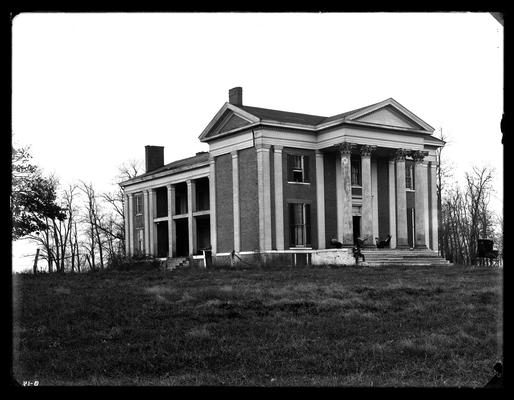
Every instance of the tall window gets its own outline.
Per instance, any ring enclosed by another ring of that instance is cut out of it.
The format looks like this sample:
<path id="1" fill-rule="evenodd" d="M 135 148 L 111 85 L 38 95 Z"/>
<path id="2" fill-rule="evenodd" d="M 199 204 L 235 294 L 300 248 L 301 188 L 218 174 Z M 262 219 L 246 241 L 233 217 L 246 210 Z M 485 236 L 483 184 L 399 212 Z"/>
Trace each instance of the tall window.
<path id="1" fill-rule="evenodd" d="M 407 189 L 411 189 L 413 190 L 415 189 L 414 184 L 414 166 L 412 162 L 410 162 L 406 161 L 405 170 L 405 185 Z"/>
<path id="2" fill-rule="evenodd" d="M 359 159 L 353 159 L 352 157 L 351 162 L 351 182 L 352 186 L 361 186 L 361 160 Z"/>
<path id="3" fill-rule="evenodd" d="M 290 229 L 290 247 L 305 247 L 310 246 L 311 242 L 310 223 L 310 205 L 303 203 L 289 203 Z"/>
<path id="4" fill-rule="evenodd" d="M 288 154 L 287 158 L 288 178 L 288 182 L 308 182 L 308 163 L 309 157 L 304 155 L 300 155 Z"/>
<path id="5" fill-rule="evenodd" d="M 141 253 L 143 253 L 144 249 L 144 228 L 136 228 L 136 250 Z"/>
<path id="6" fill-rule="evenodd" d="M 136 215 L 142 215 L 143 213 L 143 200 L 142 195 L 135 195 L 135 211 Z"/>

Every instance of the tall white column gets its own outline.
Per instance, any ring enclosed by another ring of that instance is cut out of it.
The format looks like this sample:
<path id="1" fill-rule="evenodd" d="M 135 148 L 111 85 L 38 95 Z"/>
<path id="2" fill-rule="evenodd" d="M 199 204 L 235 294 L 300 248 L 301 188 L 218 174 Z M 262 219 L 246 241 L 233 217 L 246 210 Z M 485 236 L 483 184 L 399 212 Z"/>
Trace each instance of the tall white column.
<path id="1" fill-rule="evenodd" d="M 389 234 L 391 235 L 390 244 L 390 248 L 392 249 L 396 248 L 396 244 L 397 240 L 396 235 L 396 201 L 395 168 L 395 163 L 394 159 L 389 159 L 389 168 L 388 173 L 389 183 L 388 187 L 389 191 Z"/>
<path id="2" fill-rule="evenodd" d="M 134 196 L 132 192 L 128 196 L 128 205 L 127 209 L 128 213 L 128 218 L 126 219 L 128 227 L 128 233 L 126 237 L 126 240 L 128 244 L 128 255 L 133 257 L 134 253 L 134 208 L 133 204 L 134 200 Z"/>
<path id="3" fill-rule="evenodd" d="M 168 257 L 172 258 L 176 252 L 176 228 L 173 220 L 173 216 L 175 213 L 175 186 L 168 183 L 167 188 L 167 196 L 168 218 Z"/>
<path id="4" fill-rule="evenodd" d="M 361 225 L 362 227 L 361 238 L 366 239 L 365 246 L 373 246 L 374 241 L 373 234 L 373 213 L 371 175 L 371 153 L 377 146 L 361 146 L 361 168 L 362 202 L 362 208 Z"/>
<path id="5" fill-rule="evenodd" d="M 336 178 L 341 180 L 342 188 L 340 192 L 340 197 L 338 197 L 337 202 L 341 204 L 342 212 L 340 217 L 338 214 L 338 226 L 342 224 L 342 243 L 346 246 L 353 246 L 353 231 L 352 208 L 351 172 L 351 152 L 353 145 L 347 142 L 344 142 L 339 146 L 341 163 L 340 164 L 341 174 Z"/>
<path id="6" fill-rule="evenodd" d="M 196 250 L 196 227 L 195 220 L 192 213 L 196 210 L 196 189 L 195 182 L 190 179 L 186 181 L 187 187 L 188 214 L 188 237 L 189 251 L 189 255 L 193 255 Z"/>
<path id="7" fill-rule="evenodd" d="M 325 207 L 324 184 L 324 157 L 322 152 L 316 149 L 316 188 L 317 210 L 317 219 L 318 241 L 318 249 L 326 249 L 325 226 Z"/>
<path id="8" fill-rule="evenodd" d="M 128 257 L 130 254 L 130 238 L 129 217 L 129 196 L 125 194 L 123 196 L 124 201 L 123 204 L 124 226 L 125 248 L 125 253 Z"/>
<path id="9" fill-rule="evenodd" d="M 156 236 L 156 224 L 154 223 L 154 219 L 156 216 L 156 196 L 155 189 L 149 189 L 149 229 L 150 255 L 155 256 L 157 255 L 156 247 L 157 243 Z"/>
<path id="10" fill-rule="evenodd" d="M 416 208 L 415 217 L 415 231 L 416 235 L 415 242 L 415 247 L 418 248 L 426 249 L 425 223 L 426 201 L 427 203 L 426 188 L 427 184 L 426 179 L 426 167 L 423 161 L 425 153 L 420 151 L 412 152 L 412 156 L 415 162 L 415 210 Z"/>
<path id="11" fill-rule="evenodd" d="M 373 238 L 379 237 L 379 229 L 378 206 L 378 161 L 376 158 L 372 158 L 371 161 L 372 190 L 371 192 L 372 199 L 372 203 L 373 215 L 372 222 Z M 374 241 L 370 243 L 375 243 Z"/>
<path id="12" fill-rule="evenodd" d="M 233 232 L 234 248 L 233 248 L 236 252 L 240 252 L 240 214 L 239 195 L 239 191 L 238 154 L 237 150 L 231 153 L 232 157 L 232 171 L 233 193 Z"/>
<path id="13" fill-rule="evenodd" d="M 261 144 L 256 146 L 257 156 L 258 190 L 259 188 L 259 244 L 260 250 L 271 250 L 271 213 L 270 162 L 270 146 Z"/>
<path id="14" fill-rule="evenodd" d="M 398 149 L 395 154 L 396 164 L 396 200 L 397 240 L 396 248 L 408 248 L 407 219 L 406 187 L 405 182 L 405 162 L 406 150 L 402 149 Z"/>
<path id="15" fill-rule="evenodd" d="M 217 236 L 216 213 L 216 195 L 215 172 L 215 160 L 212 156 L 209 160 L 209 191 L 210 213 L 210 239 L 212 255 L 215 255 L 217 251 Z"/>
<path id="16" fill-rule="evenodd" d="M 275 196 L 274 200 L 275 210 L 275 216 L 276 250 L 284 250 L 284 225 L 283 218 L 284 214 L 283 205 L 283 182 L 282 153 L 283 147 L 275 145 L 274 148 L 274 192 Z"/>
<path id="17" fill-rule="evenodd" d="M 438 206 L 437 195 L 436 166 L 434 162 L 431 162 L 430 166 L 431 182 L 430 194 L 431 196 L 431 222 L 432 242 L 431 246 L 433 251 L 439 251 L 439 246 L 438 217 Z"/>
<path id="18" fill-rule="evenodd" d="M 150 233 L 149 210 L 149 191 L 145 189 L 143 193 L 144 197 L 143 205 L 144 219 L 144 235 L 145 245 L 144 254 L 146 255 L 150 255 Z"/>
<path id="19" fill-rule="evenodd" d="M 336 216 L 337 236 L 337 240 L 343 244 L 343 205 L 342 201 L 343 195 L 343 183 L 341 177 L 342 176 L 341 171 L 341 157 L 336 157 L 335 167 L 336 185 Z"/>

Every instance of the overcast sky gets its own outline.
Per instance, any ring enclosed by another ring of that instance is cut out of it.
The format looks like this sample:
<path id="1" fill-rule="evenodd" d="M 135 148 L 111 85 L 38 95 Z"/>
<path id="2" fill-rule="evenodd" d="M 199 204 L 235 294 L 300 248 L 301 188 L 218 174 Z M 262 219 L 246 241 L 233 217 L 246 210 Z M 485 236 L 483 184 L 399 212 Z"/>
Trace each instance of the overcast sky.
<path id="1" fill-rule="evenodd" d="M 243 86 L 243 103 L 247 105 L 326 116 L 334 115 L 392 97 L 436 129 L 442 128 L 449 141 L 444 152 L 453 165 L 455 178 L 460 180 L 473 165 L 494 167 L 496 172 L 494 207 L 501 213 L 503 193 L 503 149 L 501 142 L 500 122 L 503 110 L 503 26 L 488 13 L 285 13 L 275 14 L 253 13 L 25 13 L 14 17 L 12 31 L 12 124 L 14 145 L 30 145 L 34 161 L 48 173 L 55 173 L 64 184 L 85 180 L 94 184 L 98 191 L 111 190 L 119 165 L 130 159 L 144 159 L 144 145 L 165 145 L 165 163 L 208 150 L 208 145 L 199 142 L 198 136 L 228 98 L 228 89 Z"/>

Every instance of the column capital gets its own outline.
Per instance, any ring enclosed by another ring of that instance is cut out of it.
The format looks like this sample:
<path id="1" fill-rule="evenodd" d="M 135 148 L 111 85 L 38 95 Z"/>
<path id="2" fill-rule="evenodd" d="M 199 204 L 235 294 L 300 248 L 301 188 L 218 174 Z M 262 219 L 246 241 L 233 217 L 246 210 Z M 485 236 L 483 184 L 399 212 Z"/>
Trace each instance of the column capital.
<path id="1" fill-rule="evenodd" d="M 370 157 L 372 152 L 376 150 L 377 146 L 371 145 L 364 145 L 360 147 L 361 156 L 364 157 Z"/>
<path id="2" fill-rule="evenodd" d="M 284 146 L 280 145 L 273 145 L 274 151 L 277 152 L 282 152 Z"/>
<path id="3" fill-rule="evenodd" d="M 409 154 L 409 151 L 405 149 L 397 149 L 394 154 L 394 156 L 393 156 L 395 161 L 405 161 L 405 157 Z"/>
<path id="4" fill-rule="evenodd" d="M 256 143 L 255 146 L 256 150 L 260 151 L 265 150 L 270 150 L 271 146 L 270 144 L 262 143 Z"/>
<path id="5" fill-rule="evenodd" d="M 237 150 L 233 150 L 232 152 L 231 150 L 231 154 L 232 158 L 237 158 L 238 156 L 238 152 Z"/>
<path id="6" fill-rule="evenodd" d="M 352 150 L 355 145 L 353 143 L 347 142 L 346 141 L 337 145 L 339 150 L 341 153 L 341 155 L 346 155 L 346 156 L 350 155 Z"/>
<path id="7" fill-rule="evenodd" d="M 411 151 L 411 156 L 416 163 L 421 163 L 428 154 L 428 152 L 426 151 Z"/>

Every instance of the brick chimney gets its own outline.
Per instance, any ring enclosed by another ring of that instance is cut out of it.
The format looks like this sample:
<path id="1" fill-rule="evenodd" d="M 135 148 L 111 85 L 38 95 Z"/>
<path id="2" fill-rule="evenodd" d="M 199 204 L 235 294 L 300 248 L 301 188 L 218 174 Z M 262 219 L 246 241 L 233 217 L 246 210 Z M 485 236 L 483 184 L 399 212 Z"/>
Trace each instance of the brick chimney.
<path id="1" fill-rule="evenodd" d="M 239 106 L 243 105 L 242 98 L 242 87 L 235 87 L 229 90 L 229 103 L 234 105 Z"/>
<path id="2" fill-rule="evenodd" d="M 146 145 L 145 148 L 145 166 L 146 172 L 152 171 L 164 165 L 164 146 L 154 146 Z"/>

